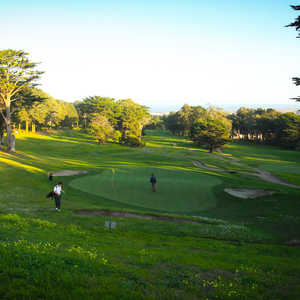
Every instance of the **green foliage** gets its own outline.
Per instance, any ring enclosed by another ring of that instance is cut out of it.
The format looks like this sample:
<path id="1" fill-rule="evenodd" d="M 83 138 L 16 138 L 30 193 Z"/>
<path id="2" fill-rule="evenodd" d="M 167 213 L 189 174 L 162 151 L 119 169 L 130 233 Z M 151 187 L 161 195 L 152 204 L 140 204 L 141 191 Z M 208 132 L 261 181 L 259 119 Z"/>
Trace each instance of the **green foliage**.
<path id="1" fill-rule="evenodd" d="M 34 70 L 37 64 L 30 61 L 28 57 L 29 53 L 22 51 L 8 49 L 6 50 L 0 50 L 0 98 L 2 103 L 5 104 L 18 92 L 22 89 L 30 86 L 33 82 L 39 78 L 42 72 Z"/>
<path id="2" fill-rule="evenodd" d="M 48 127 L 52 128 L 63 127 L 67 127 L 72 128 L 78 120 L 78 114 L 73 104 L 69 103 L 59 100 L 55 99 L 39 89 L 40 96 L 43 97 L 43 101 L 38 103 L 34 103 L 28 111 L 29 115 L 30 113 L 31 121 L 40 127 Z"/>
<path id="3" fill-rule="evenodd" d="M 272 109 L 252 109 L 241 107 L 236 113 L 231 115 L 228 117 L 232 122 L 232 131 L 235 138 L 256 142 L 281 145 L 282 147 L 295 148 L 300 141 L 299 133 L 300 131 L 300 117 L 293 113 L 280 113 Z"/>
<path id="4" fill-rule="evenodd" d="M 90 122 L 90 127 L 89 132 L 94 135 L 97 140 L 99 144 L 102 144 L 109 139 L 112 139 L 114 136 L 114 130 L 110 123 L 109 122 L 106 117 L 103 116 L 98 113 L 94 113 Z"/>
<path id="5" fill-rule="evenodd" d="M 93 97 L 89 97 L 75 103 L 75 106 L 78 111 L 80 118 L 80 122 L 84 128 L 90 127 L 92 132 L 100 136 L 100 132 L 102 132 L 102 136 L 99 140 L 105 140 L 113 136 L 115 141 L 132 146 L 142 146 L 141 135 L 143 127 L 149 122 L 150 118 L 147 107 L 137 104 L 132 99 L 127 99 L 116 101 L 112 98 L 95 96 Z M 102 118 L 103 128 L 99 130 L 99 126 L 94 123 L 101 123 L 99 118 L 97 122 L 95 119 L 95 114 L 103 117 Z M 104 128 L 107 128 L 109 134 L 106 134 Z M 98 127 L 98 130 L 94 129 Z"/>
<path id="6" fill-rule="evenodd" d="M 202 118 L 197 120 L 193 125 L 191 131 L 191 138 L 195 144 L 208 146 L 211 153 L 215 149 L 221 146 L 230 141 L 231 123 L 223 117 L 223 119 L 220 114 L 219 116 L 210 114 L 202 117 Z"/>
<path id="7" fill-rule="evenodd" d="M 118 103 L 121 112 L 119 121 L 118 125 L 118 129 L 122 134 L 122 142 L 126 144 L 128 141 L 132 140 L 132 137 L 137 137 L 137 139 L 140 139 L 142 132 L 142 128 L 149 122 L 150 118 L 147 107 L 137 104 L 133 100 L 129 99 L 125 99 L 123 100 L 119 100 Z M 128 139 L 126 138 L 132 136 Z M 137 142 L 132 142 L 135 143 Z"/>
<path id="8" fill-rule="evenodd" d="M 122 140 L 122 143 L 128 146 L 133 147 L 144 147 L 145 145 L 141 138 L 138 137 L 130 134 L 126 134 L 128 135 L 123 136 L 121 142 Z"/>
<path id="9" fill-rule="evenodd" d="M 186 104 L 184 104 L 182 108 L 177 112 L 176 113 L 172 112 L 166 116 L 162 117 L 165 123 L 166 128 L 172 132 L 174 134 L 180 136 L 190 136 L 191 130 L 192 125 L 193 126 L 194 122 L 200 118 L 204 115 L 206 111 L 203 107 L 199 106 L 190 106 Z"/>
<path id="10" fill-rule="evenodd" d="M 23 51 L 22 51 L 8 49 L 0 51 L 0 111 L 4 121 L 6 125 L 8 151 L 15 151 L 13 141 L 11 137 L 12 133 L 11 122 L 12 115 L 14 111 L 11 106 L 12 102 L 16 102 L 20 101 L 20 97 L 18 97 L 18 93 L 23 89 L 30 87 L 34 81 L 38 80 L 43 72 L 35 70 L 37 63 L 31 62 L 28 57 L 29 54 Z"/>
<path id="11" fill-rule="evenodd" d="M 288 148 L 294 148 L 298 146 L 299 146 L 300 140 L 300 116 L 297 115 L 292 113 L 281 114 L 278 121 L 279 125 L 278 132 L 276 137 L 277 139 L 277 143 L 283 145 Z"/>
<path id="12" fill-rule="evenodd" d="M 117 119 L 119 115 L 119 109 L 115 101 L 115 99 L 107 97 L 94 96 L 85 98 L 81 101 L 77 101 L 74 103 L 77 111 L 78 111 L 80 124 L 85 128 L 89 127 L 89 123 L 93 117 L 93 114 L 100 114 L 104 117 L 114 126 L 117 124 Z"/>
<path id="13" fill-rule="evenodd" d="M 26 122 L 26 131 L 28 131 L 29 125 L 31 123 L 36 123 L 36 120 L 39 116 L 36 109 L 45 99 L 49 96 L 41 90 L 36 88 L 31 87 L 27 87 L 18 92 L 16 98 L 19 100 L 12 103 L 12 107 L 14 108 L 15 113 L 13 116 L 13 122 L 19 123 Z"/>
<path id="14" fill-rule="evenodd" d="M 151 115 L 151 119 L 150 120 L 143 129 L 144 130 L 150 129 L 151 130 L 162 130 L 166 129 L 165 126 L 163 119 L 161 116 L 153 115 Z"/>
<path id="15" fill-rule="evenodd" d="M 121 132 L 118 130 L 114 130 L 114 137 L 113 138 L 116 143 L 119 143 L 122 136 Z"/>
<path id="16" fill-rule="evenodd" d="M 69 128 L 73 128 L 77 123 L 79 119 L 79 116 L 77 111 L 75 107 L 72 103 L 63 102 L 60 104 L 62 107 L 62 108 L 64 111 L 65 112 L 64 119 L 61 120 L 60 125 L 60 126 Z"/>

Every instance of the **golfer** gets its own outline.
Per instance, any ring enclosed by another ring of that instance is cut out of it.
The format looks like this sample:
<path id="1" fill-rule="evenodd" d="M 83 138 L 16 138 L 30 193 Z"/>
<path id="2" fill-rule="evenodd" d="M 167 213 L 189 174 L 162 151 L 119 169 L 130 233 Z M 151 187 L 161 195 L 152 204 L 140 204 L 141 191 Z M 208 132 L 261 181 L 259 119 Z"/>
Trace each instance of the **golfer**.
<path id="1" fill-rule="evenodd" d="M 56 211 L 60 211 L 61 201 L 61 193 L 65 193 L 64 192 L 62 188 L 63 183 L 61 182 L 58 183 L 58 184 L 54 186 L 53 193 L 54 198 L 56 207 Z"/>
<path id="2" fill-rule="evenodd" d="M 150 180 L 151 185 L 152 183 L 152 191 L 155 192 L 156 192 L 156 187 L 155 186 L 157 181 L 155 176 L 156 175 L 152 174 Z"/>

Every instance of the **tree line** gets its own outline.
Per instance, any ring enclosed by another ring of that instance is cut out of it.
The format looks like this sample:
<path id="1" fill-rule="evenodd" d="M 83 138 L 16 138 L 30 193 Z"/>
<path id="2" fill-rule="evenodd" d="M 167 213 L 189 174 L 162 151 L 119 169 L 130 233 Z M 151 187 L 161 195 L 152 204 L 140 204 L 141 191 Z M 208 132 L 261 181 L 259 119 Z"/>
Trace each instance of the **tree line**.
<path id="1" fill-rule="evenodd" d="M 26 88 L 15 97 L 19 100 L 15 102 L 21 106 L 16 111 L 12 118 L 13 124 L 18 124 L 18 129 L 24 129 L 29 132 L 30 127 L 32 131 L 41 130 L 44 128 L 51 128 L 68 127 L 70 128 L 78 126 L 78 120 L 79 118 L 78 113 L 75 107 L 72 103 L 65 102 L 54 98 L 40 89 L 34 88 Z M 22 98 L 28 97 L 27 105 L 24 105 Z"/>
<path id="2" fill-rule="evenodd" d="M 141 138 L 144 125 L 149 121 L 150 117 L 147 107 L 140 105 L 129 99 L 122 99 L 117 101 L 112 98 L 96 96 L 86 98 L 81 101 L 77 101 L 73 103 L 66 102 L 54 98 L 38 88 L 36 83 L 43 73 L 35 68 L 38 64 L 30 61 L 29 54 L 23 51 L 7 49 L 0 51 L 0 143 L 2 146 L 4 131 L 8 137 L 6 139 L 8 151 L 15 151 L 15 134 L 18 130 L 33 131 L 54 128 L 68 127 L 71 128 L 83 128 L 93 134 L 100 145 L 108 140 L 110 140 L 132 146 L 139 146 L 143 145 Z"/>
<path id="3" fill-rule="evenodd" d="M 142 146 L 143 144 L 141 137 L 143 128 L 150 120 L 150 115 L 147 107 L 136 103 L 131 99 L 123 99 L 117 100 L 107 97 L 94 96 L 92 97 L 87 97 L 81 101 L 77 101 L 74 103 L 79 115 L 79 121 L 82 127 L 86 129 L 95 136 L 99 144 L 102 144 L 109 140 L 131 146 Z"/>
<path id="4" fill-rule="evenodd" d="M 162 117 L 162 119 L 165 128 L 172 132 L 174 135 L 190 137 L 195 144 L 209 147 L 210 152 L 230 141 L 231 130 L 232 126 L 231 122 L 222 111 L 212 108 L 206 109 L 200 106 L 189 106 L 188 104 L 184 104 L 180 110 L 176 112 L 172 112 Z"/>
<path id="5" fill-rule="evenodd" d="M 300 116 L 292 112 L 286 113 L 282 113 L 272 109 L 265 109 L 261 108 L 253 109 L 242 107 L 235 112 L 230 114 L 218 109 L 210 108 L 206 109 L 200 106 L 190 106 L 186 104 L 178 111 L 169 113 L 160 117 L 156 115 L 146 127 L 153 129 L 158 128 L 164 128 L 176 135 L 190 137 L 196 144 L 209 146 L 210 151 L 221 146 L 232 139 L 245 141 L 253 143 L 260 143 L 274 145 L 292 149 L 300 149 Z"/>
<path id="6" fill-rule="evenodd" d="M 281 113 L 273 109 L 264 109 L 260 108 L 256 109 L 251 109 L 243 107 L 238 109 L 236 113 L 229 115 L 228 117 L 232 122 L 232 138 L 253 142 L 277 145 L 288 148 L 300 148 L 300 116 L 293 113 Z"/>
<path id="7" fill-rule="evenodd" d="M 26 87 L 14 95 L 10 108 L 10 125 L 12 132 L 23 130 L 27 132 L 31 130 L 32 132 L 39 131 L 46 129 L 63 127 L 67 127 L 71 128 L 77 126 L 79 117 L 75 106 L 71 103 L 56 99 L 46 93 L 40 89 L 33 87 Z M 2 137 L 4 130 L 8 131 L 5 127 L 5 119 L 6 117 L 2 110 L 2 119 L 0 116 L 0 132 Z"/>
<path id="8" fill-rule="evenodd" d="M 211 108 L 207 109 L 200 106 L 190 106 L 186 104 L 177 112 L 172 112 L 166 116 L 161 117 L 151 117 L 147 107 L 140 105 L 129 99 L 116 100 L 112 98 L 96 96 L 84 98 L 83 100 L 69 103 L 56 99 L 36 87 L 36 83 L 43 73 L 35 68 L 38 64 L 30 61 L 27 52 L 9 49 L 0 51 L 0 144 L 2 143 L 4 130 L 7 135 L 7 149 L 14 152 L 15 140 L 14 130 L 22 129 L 36 131 L 44 128 L 81 127 L 94 135 L 98 143 L 102 144 L 109 140 L 132 146 L 139 146 L 144 145 L 141 138 L 145 128 L 161 128 L 166 129 L 176 135 L 190 137 L 195 144 L 207 146 L 211 152 L 227 142 L 232 138 L 236 138 L 249 141 L 281 145 L 291 148 L 300 148 L 300 116 L 290 113 L 282 114 L 272 109 L 256 109 L 240 108 L 235 114 L 227 115 L 220 110 Z M 299 27 L 299 17 L 295 22 L 287 26 L 295 26 L 297 31 Z M 299 77 L 293 78 L 296 84 L 300 84 Z M 293 8 L 299 10 L 298 6 Z"/>

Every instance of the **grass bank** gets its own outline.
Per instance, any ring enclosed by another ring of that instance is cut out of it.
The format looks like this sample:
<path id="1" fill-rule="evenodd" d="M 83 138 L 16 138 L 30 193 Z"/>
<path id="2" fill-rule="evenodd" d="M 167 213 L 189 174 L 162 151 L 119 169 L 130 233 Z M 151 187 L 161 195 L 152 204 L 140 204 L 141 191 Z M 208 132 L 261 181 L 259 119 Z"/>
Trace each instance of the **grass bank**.
<path id="1" fill-rule="evenodd" d="M 147 132 L 145 149 L 135 149 L 113 144 L 97 146 L 89 135 L 75 131 L 65 131 L 47 135 L 32 134 L 17 137 L 17 154 L 0 152 L 0 171 L 2 175 L 0 201 L 0 299 L 227 299 L 297 299 L 300 295 L 300 271 L 299 248 L 284 245 L 288 240 L 299 239 L 299 190 L 264 182 L 253 176 L 214 172 L 196 168 L 190 160 L 197 159 L 220 168 L 232 168 L 226 162 L 209 155 L 206 150 L 194 146 L 187 140 L 159 132 Z M 182 223 L 120 217 L 95 216 L 83 216 L 72 213 L 78 209 L 105 209 L 171 215 L 202 220 L 201 224 Z M 131 190 L 136 189 L 140 180 L 146 179 L 153 169 L 163 170 L 162 176 L 170 179 L 167 183 L 169 189 L 165 193 L 174 197 L 174 204 L 162 203 L 167 196 L 150 205 L 147 193 L 132 197 Z M 53 202 L 45 198 L 45 194 L 51 189 L 53 184 L 48 181 L 47 172 L 61 170 L 87 170 L 89 174 L 54 179 L 64 181 L 65 194 L 62 201 L 62 213 L 55 213 Z M 254 187 L 276 189 L 280 192 L 276 195 L 254 199 L 238 199 L 224 193 L 224 187 Z M 120 174 L 117 196 L 111 197 L 109 190 L 105 192 L 107 175 L 112 169 L 127 170 L 131 175 L 123 177 L 124 173 Z M 217 182 L 208 187 L 207 193 L 211 193 L 214 202 L 212 206 L 200 205 L 208 199 L 200 199 L 197 204 L 197 182 L 204 178 L 203 182 Z M 246 145 L 233 144 L 234 153 L 227 149 L 228 153 L 238 156 L 237 152 L 249 151 L 253 154 L 260 149 Z M 96 183 L 86 190 L 76 185 L 83 181 L 95 175 Z M 174 186 L 182 184 L 188 179 L 191 192 L 185 191 L 176 198 L 179 193 Z M 192 207 L 192 211 L 171 211 L 182 198 L 185 197 L 184 207 Z M 116 229 L 109 230 L 104 225 L 107 220 L 116 221 Z M 298 166 L 298 153 L 293 151 L 294 159 L 288 160 Z M 191 197 L 198 206 L 188 206 Z M 123 182 L 127 188 L 123 196 L 121 189 Z M 279 161 L 281 154 L 274 149 Z M 134 187 L 128 188 L 129 182 L 133 182 Z M 173 173 L 181 175 L 173 177 Z"/>

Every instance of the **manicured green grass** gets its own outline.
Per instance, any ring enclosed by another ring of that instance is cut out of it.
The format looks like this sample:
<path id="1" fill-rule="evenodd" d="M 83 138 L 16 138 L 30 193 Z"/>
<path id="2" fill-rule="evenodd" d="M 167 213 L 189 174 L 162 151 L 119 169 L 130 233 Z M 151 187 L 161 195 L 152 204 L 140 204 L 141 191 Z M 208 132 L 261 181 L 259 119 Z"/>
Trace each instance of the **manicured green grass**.
<path id="1" fill-rule="evenodd" d="M 288 150 L 273 146 L 259 145 L 248 144 L 241 142 L 230 144 L 225 146 L 223 150 L 228 154 L 238 158 L 250 166 L 258 167 L 266 170 L 283 179 L 291 183 L 300 185 L 300 151 Z"/>
<path id="2" fill-rule="evenodd" d="M 143 208 L 168 212 L 175 212 L 179 213 L 204 211 L 215 207 L 217 200 L 213 191 L 214 187 L 222 183 L 218 178 L 195 172 L 191 172 L 158 168 L 150 168 L 140 167 L 138 168 L 122 168 L 107 170 L 97 175 L 90 176 L 86 176 L 73 180 L 70 184 L 71 187 L 109 199 Z M 153 192 L 149 179 L 153 171 L 158 181 L 156 185 L 157 192 Z"/>
<path id="3" fill-rule="evenodd" d="M 283 245 L 287 241 L 300 238 L 300 190 L 265 182 L 251 175 L 230 174 L 204 170 L 193 166 L 192 160 L 199 160 L 223 169 L 231 169 L 234 164 L 209 155 L 206 150 L 195 146 L 187 139 L 175 137 L 163 132 L 148 131 L 145 148 L 135 149 L 113 144 L 98 146 L 90 136 L 79 131 L 62 131 L 46 135 L 30 134 L 17 137 L 17 154 L 12 154 L 0 151 L 0 299 L 7 299 L 172 299 L 296 299 L 300 298 L 300 248 Z M 231 144 L 224 150 L 238 157 L 251 166 L 264 166 L 281 175 L 283 171 L 290 176 L 297 176 L 298 152 L 266 147 L 262 148 L 241 144 Z M 183 217 L 201 220 L 203 224 L 195 224 L 126 218 L 83 216 L 72 213 L 77 209 L 105 209 L 138 212 L 142 214 L 151 212 L 167 215 L 166 210 Z M 65 193 L 62 202 L 62 213 L 55 213 L 53 202 L 44 196 L 54 185 L 47 180 L 47 172 L 61 170 L 87 170 L 90 174 L 56 178 L 55 182 L 63 180 Z M 275 189 L 280 193 L 271 196 L 254 199 L 238 199 L 223 192 L 224 187 L 245 187 Z M 152 193 L 149 178 L 153 171 L 158 177 L 157 194 Z M 115 170 L 117 192 L 114 197 L 110 194 L 112 169 Z M 103 226 L 106 220 L 114 220 L 117 224 L 116 229 L 109 230 Z M 175 201 L 183 205 L 182 209 L 192 207 L 192 211 L 176 211 Z M 211 195 L 211 202 L 203 198 L 197 202 L 198 190 L 203 195 Z M 151 203 L 151 196 L 160 197 L 159 201 Z M 270 162 L 272 156 L 276 163 Z M 275 166 L 284 166 L 284 170 Z M 183 196 L 186 202 L 180 202 Z M 250 155 L 256 159 L 246 158 Z M 244 170 L 248 168 L 235 166 Z M 174 201 L 168 198 L 169 193 Z"/>

